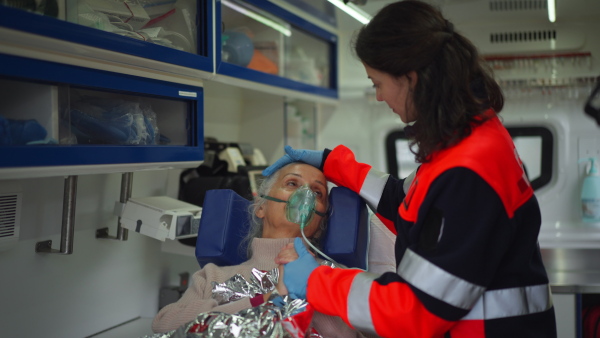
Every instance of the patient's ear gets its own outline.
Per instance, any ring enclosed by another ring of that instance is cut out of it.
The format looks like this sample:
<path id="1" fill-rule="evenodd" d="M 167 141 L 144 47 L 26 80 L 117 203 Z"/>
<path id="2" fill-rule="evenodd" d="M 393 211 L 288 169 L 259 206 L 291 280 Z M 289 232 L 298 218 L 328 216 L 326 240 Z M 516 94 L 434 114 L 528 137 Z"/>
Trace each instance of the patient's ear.
<path id="1" fill-rule="evenodd" d="M 311 239 L 320 239 L 324 232 L 322 228 L 320 227 L 318 227 L 314 234 L 311 237 Z"/>
<path id="2" fill-rule="evenodd" d="M 259 218 L 261 219 L 265 217 L 266 210 L 266 204 L 261 204 L 255 211 L 255 215 Z"/>

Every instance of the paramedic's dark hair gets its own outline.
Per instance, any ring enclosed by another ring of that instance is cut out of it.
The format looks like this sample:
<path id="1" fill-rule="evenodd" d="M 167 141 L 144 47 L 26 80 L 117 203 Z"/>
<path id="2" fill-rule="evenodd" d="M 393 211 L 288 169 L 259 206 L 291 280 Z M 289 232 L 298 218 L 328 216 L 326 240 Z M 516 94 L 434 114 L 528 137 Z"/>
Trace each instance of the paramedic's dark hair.
<path id="1" fill-rule="evenodd" d="M 360 30 L 354 40 L 354 50 L 359 59 L 370 67 L 396 77 L 401 77 L 412 71 L 417 72 L 417 83 L 412 94 L 417 119 L 411 127 L 411 150 L 415 153 L 417 162 L 427 162 L 434 151 L 446 148 L 455 144 L 470 134 L 474 124 L 480 124 L 490 117 L 481 114 L 490 107 L 498 113 L 502 110 L 504 102 L 503 96 L 500 88 L 493 78 L 492 71 L 480 57 L 476 48 L 469 40 L 455 31 L 452 23 L 446 20 L 438 9 L 424 2 L 413 0 L 406 0 L 387 5 L 366 25 Z M 416 144 L 418 149 L 414 150 Z"/>

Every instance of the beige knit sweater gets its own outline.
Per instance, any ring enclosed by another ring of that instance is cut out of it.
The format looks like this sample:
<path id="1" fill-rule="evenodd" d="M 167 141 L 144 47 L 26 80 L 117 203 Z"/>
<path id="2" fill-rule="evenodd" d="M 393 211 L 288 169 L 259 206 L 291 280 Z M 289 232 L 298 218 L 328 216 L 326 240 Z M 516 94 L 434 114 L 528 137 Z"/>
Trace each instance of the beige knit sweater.
<path id="1" fill-rule="evenodd" d="M 256 238 L 251 244 L 253 252 L 251 259 L 239 265 L 222 267 L 209 263 L 193 275 L 189 287 L 178 301 L 161 309 L 154 319 L 152 325 L 153 332 L 165 332 L 173 330 L 184 324 L 194 320 L 201 312 L 218 311 L 232 314 L 251 307 L 250 299 L 247 298 L 221 305 L 211 298 L 212 290 L 212 282 L 224 282 L 236 274 L 240 274 L 250 281 L 252 268 L 267 271 L 277 267 L 273 260 L 286 244 L 293 242 L 293 238 L 274 239 Z M 313 325 L 320 334 L 327 338 L 341 338 L 364 337 L 361 333 L 352 329 L 338 317 L 334 317 L 315 312 L 313 319 Z"/>

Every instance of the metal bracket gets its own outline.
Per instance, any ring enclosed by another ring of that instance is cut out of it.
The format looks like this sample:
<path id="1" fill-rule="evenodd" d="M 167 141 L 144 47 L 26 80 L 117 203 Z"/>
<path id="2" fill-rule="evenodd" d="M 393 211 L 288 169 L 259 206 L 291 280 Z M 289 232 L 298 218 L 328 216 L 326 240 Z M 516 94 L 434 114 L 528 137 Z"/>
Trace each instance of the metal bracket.
<path id="1" fill-rule="evenodd" d="M 96 238 L 106 238 L 110 237 L 109 232 L 109 228 L 107 227 L 105 228 L 97 229 L 96 232 Z"/>
<path id="2" fill-rule="evenodd" d="M 40 253 L 72 254 L 73 250 L 74 227 L 77 185 L 77 176 L 68 176 L 65 180 L 64 189 L 62 222 L 61 235 L 60 250 L 52 249 L 52 241 L 49 240 L 37 242 L 35 248 L 35 252 Z"/>
<path id="3" fill-rule="evenodd" d="M 41 241 L 36 243 L 35 250 L 36 252 L 41 253 L 60 253 L 60 251 L 55 249 L 52 249 L 52 240 L 47 240 L 45 241 Z"/>
<path id="4" fill-rule="evenodd" d="M 109 235 L 109 228 L 96 229 L 96 239 L 110 239 L 122 241 L 126 241 L 128 238 L 128 229 L 123 228 L 121 225 L 121 217 L 119 217 L 117 227 L 117 235 L 113 236 Z M 120 203 L 124 204 L 131 196 L 133 177 L 133 173 L 131 172 L 122 174 L 121 184 Z"/>

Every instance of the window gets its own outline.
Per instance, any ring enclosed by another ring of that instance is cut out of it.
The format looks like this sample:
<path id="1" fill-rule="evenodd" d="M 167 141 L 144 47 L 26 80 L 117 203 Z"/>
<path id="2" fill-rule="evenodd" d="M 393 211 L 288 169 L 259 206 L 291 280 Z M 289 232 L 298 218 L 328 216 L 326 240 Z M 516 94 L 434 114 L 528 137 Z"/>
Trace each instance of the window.
<path id="1" fill-rule="evenodd" d="M 520 157 L 523 162 L 528 177 L 534 190 L 537 190 L 550 182 L 552 177 L 553 149 L 553 136 L 550 130 L 545 127 L 507 127 L 508 132 L 512 137 Z"/>
<path id="2" fill-rule="evenodd" d="M 534 190 L 537 190 L 550 182 L 552 177 L 553 149 L 553 136 L 550 130 L 545 127 L 506 127 L 513 140 L 518 152 L 522 160 L 529 179 Z M 417 168 L 419 164 L 415 162 L 414 155 L 410 150 L 408 146 L 409 142 L 404 131 L 397 130 L 391 132 L 386 139 L 386 152 L 388 171 L 391 175 L 400 178 L 404 178 Z"/>
<path id="3" fill-rule="evenodd" d="M 404 131 L 398 130 L 390 133 L 386 139 L 386 153 L 388 168 L 388 172 L 393 176 L 400 178 L 406 177 L 420 165 L 415 162 L 414 155 L 409 148 L 409 142 Z"/>

